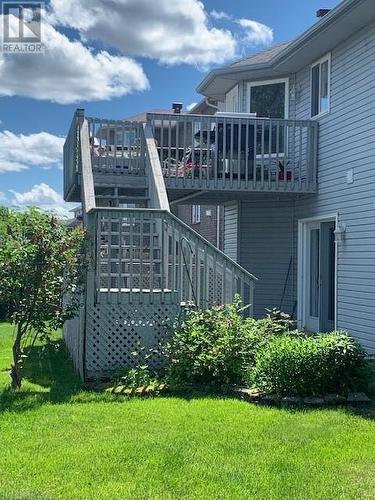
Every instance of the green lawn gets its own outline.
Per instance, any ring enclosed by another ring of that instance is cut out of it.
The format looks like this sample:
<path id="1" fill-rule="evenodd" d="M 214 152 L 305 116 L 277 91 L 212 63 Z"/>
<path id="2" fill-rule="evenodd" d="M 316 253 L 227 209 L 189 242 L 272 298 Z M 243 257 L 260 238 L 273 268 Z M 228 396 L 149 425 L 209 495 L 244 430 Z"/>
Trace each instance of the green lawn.
<path id="1" fill-rule="evenodd" d="M 73 372 L 60 340 L 56 339 L 53 349 L 43 353 L 39 347 L 31 349 L 24 388 L 18 393 L 9 393 L 7 369 L 10 363 L 11 328 L 3 322 L 0 331 L 0 499 L 177 499 L 182 498 L 211 499 L 375 499 L 375 421 L 342 409 L 298 412 L 260 407 L 235 400 L 214 397 L 141 399 L 123 400 L 107 395 L 98 395 L 84 390 Z"/>

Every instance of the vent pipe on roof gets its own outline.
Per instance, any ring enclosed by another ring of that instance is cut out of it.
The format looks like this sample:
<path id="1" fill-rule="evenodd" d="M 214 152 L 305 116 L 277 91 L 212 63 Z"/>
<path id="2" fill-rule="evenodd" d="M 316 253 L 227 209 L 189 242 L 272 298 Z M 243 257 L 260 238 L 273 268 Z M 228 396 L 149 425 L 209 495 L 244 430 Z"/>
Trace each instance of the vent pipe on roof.
<path id="1" fill-rule="evenodd" d="M 322 18 L 326 15 L 332 10 L 328 8 L 322 8 L 318 10 L 316 14 L 317 18 Z"/>

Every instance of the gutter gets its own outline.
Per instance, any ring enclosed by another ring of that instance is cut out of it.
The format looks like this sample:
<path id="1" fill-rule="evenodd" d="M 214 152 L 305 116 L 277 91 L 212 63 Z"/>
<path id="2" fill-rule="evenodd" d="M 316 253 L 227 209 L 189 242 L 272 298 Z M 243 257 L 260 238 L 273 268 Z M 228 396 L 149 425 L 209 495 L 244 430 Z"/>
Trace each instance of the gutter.
<path id="1" fill-rule="evenodd" d="M 344 15 L 349 11 L 364 2 L 366 0 L 346 0 L 334 8 L 327 14 L 289 45 L 271 61 L 271 66 L 275 67 L 280 64 L 285 60 L 302 45 L 303 45 L 310 41 L 320 32 L 326 29 L 337 22 L 340 17 Z"/>
<path id="2" fill-rule="evenodd" d="M 272 70 L 277 68 L 302 46 L 310 41 L 319 34 L 319 32 L 324 31 L 341 17 L 354 8 L 365 2 L 367 0 L 345 0 L 327 14 L 312 26 L 293 42 L 292 42 L 283 50 L 267 63 L 263 63 L 243 65 L 239 68 L 228 66 L 211 71 L 201 83 L 196 88 L 197 92 L 203 94 L 206 88 L 216 77 L 221 76 L 232 75 L 232 78 L 227 78 L 233 80 L 233 76 L 249 70 L 255 71 L 260 70 Z"/>

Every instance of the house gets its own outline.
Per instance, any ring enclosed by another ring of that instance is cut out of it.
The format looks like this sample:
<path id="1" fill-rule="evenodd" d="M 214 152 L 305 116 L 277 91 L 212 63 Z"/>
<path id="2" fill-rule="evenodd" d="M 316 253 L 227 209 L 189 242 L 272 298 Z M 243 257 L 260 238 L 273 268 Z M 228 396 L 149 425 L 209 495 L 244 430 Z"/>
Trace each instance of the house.
<path id="1" fill-rule="evenodd" d="M 65 326 L 65 337 L 78 369 L 84 377 L 95 377 L 115 367 L 132 364 L 131 353 L 138 344 L 154 347 L 181 312 L 181 303 L 191 300 L 199 307 L 228 302 L 239 292 L 255 317 L 262 316 L 266 307 L 279 307 L 295 316 L 300 327 L 311 331 L 348 330 L 371 353 L 375 353 L 375 334 L 372 317 L 375 300 L 375 178 L 372 174 L 375 162 L 374 118 L 375 114 L 375 11 L 372 0 L 344 0 L 334 9 L 320 11 L 316 23 L 298 38 L 209 73 L 197 89 L 210 102 L 217 101 L 221 110 L 211 114 L 147 114 L 147 123 L 111 122 L 111 126 L 134 137 L 132 144 L 122 142 L 118 148 L 99 137 L 100 154 L 93 151 L 93 143 L 101 124 L 77 111 L 67 138 L 64 154 L 64 184 L 65 200 L 83 202 L 85 224 L 92 236 L 91 264 L 87 274 L 87 288 L 80 316 Z M 171 204 L 224 205 L 224 254 L 170 212 Z M 145 202 L 139 209 L 104 208 L 98 203 L 103 189 L 111 189 L 114 202 L 121 196 L 138 196 Z M 155 131 L 160 124 L 165 132 L 155 142 Z"/>
<path id="2" fill-rule="evenodd" d="M 78 206 L 70 210 L 70 213 L 72 213 L 73 217 L 69 219 L 65 222 L 67 226 L 71 228 L 75 228 L 81 226 L 82 226 L 82 218 L 83 220 L 82 213 L 82 206 Z"/>

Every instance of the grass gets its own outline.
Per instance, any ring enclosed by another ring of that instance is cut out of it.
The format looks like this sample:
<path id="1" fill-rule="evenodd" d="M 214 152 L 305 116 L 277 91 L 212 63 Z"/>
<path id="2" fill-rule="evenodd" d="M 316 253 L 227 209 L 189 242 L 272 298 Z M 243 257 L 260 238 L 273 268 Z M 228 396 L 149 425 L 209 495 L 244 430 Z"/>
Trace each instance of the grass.
<path id="1" fill-rule="evenodd" d="M 49 349 L 43 351 L 40 346 L 31 348 L 27 362 L 26 377 L 23 388 L 15 393 L 7 390 L 12 330 L 8 324 L 0 324 L 0 499 L 177 499 L 375 499 L 375 421 L 342 409 L 297 412 L 256 406 L 228 398 L 209 397 L 137 399 L 126 400 L 85 390 L 73 371 L 60 339 L 56 338 Z"/>

